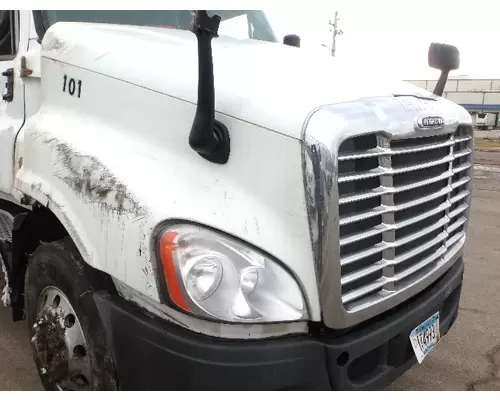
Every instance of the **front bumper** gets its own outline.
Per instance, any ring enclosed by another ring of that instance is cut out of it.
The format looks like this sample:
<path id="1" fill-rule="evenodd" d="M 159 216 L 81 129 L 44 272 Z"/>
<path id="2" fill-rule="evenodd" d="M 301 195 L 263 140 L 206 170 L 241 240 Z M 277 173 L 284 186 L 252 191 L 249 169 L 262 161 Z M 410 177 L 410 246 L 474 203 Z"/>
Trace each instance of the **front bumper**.
<path id="1" fill-rule="evenodd" d="M 320 335 L 303 335 L 257 340 L 229 340 L 210 337 L 192 332 L 158 318 L 146 315 L 139 309 L 118 296 L 95 293 L 95 297 L 112 351 L 117 372 L 119 388 L 123 390 L 246 390 L 309 389 L 370 390 L 384 388 L 416 362 L 409 339 L 410 331 L 435 312 L 440 310 L 440 332 L 445 335 L 457 317 L 464 266 L 461 257 L 451 269 L 425 291 L 393 310 L 339 336 L 334 331 Z"/>

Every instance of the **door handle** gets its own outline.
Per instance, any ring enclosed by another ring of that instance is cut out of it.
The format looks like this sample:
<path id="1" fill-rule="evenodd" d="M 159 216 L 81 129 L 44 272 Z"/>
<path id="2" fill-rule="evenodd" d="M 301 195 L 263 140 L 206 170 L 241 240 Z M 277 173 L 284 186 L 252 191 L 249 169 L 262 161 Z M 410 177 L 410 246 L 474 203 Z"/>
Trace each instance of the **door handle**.
<path id="1" fill-rule="evenodd" d="M 7 78 L 7 82 L 5 85 L 6 89 L 6 93 L 2 95 L 2 99 L 7 102 L 12 102 L 14 93 L 13 94 L 14 88 L 14 68 L 10 68 L 2 72 L 2 76 L 8 77 Z"/>

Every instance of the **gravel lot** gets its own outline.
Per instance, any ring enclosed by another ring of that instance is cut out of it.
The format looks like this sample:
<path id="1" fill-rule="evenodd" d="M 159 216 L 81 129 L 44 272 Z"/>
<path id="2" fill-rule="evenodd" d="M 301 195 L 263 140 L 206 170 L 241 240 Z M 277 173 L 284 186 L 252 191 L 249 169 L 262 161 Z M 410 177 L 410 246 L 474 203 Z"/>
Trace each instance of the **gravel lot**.
<path id="1" fill-rule="evenodd" d="M 475 167 L 474 193 L 466 254 L 467 267 L 459 317 L 454 326 L 422 364 L 414 367 L 388 388 L 390 390 L 500 390 L 500 314 L 498 310 L 500 302 L 500 169 L 485 167 Z M 10 318 L 10 310 L 0 308 L 0 390 L 37 390 L 41 389 L 31 356 L 26 326 L 24 322 L 13 324 Z M 477 153 L 475 159 L 487 161 L 493 158 L 500 162 L 500 154 L 496 153 L 483 154 Z"/>

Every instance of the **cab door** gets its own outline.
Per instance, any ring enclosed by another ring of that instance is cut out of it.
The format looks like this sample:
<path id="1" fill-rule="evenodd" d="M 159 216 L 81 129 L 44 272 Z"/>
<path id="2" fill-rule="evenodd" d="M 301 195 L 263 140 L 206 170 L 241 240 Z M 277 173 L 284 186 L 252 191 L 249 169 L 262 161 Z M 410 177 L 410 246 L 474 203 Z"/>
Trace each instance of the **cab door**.
<path id="1" fill-rule="evenodd" d="M 11 194 L 13 184 L 15 144 L 16 138 L 24 123 L 25 117 L 25 105 L 24 84 L 19 75 L 21 68 L 21 54 L 27 51 L 29 39 L 29 13 L 12 10 L 0 10 L 0 192 Z"/>

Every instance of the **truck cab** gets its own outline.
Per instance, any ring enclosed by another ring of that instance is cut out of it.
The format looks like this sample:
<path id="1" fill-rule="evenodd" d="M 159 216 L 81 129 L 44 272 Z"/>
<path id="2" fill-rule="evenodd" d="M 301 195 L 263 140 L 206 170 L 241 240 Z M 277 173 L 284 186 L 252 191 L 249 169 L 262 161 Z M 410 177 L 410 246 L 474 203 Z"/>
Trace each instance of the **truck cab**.
<path id="1" fill-rule="evenodd" d="M 280 43 L 262 11 L 0 11 L 0 252 L 6 284 L 2 296 L 16 321 L 27 320 L 35 362 L 44 387 L 51 390 L 308 389 L 381 389 L 429 353 L 449 330 L 457 315 L 464 268 L 463 257 L 471 191 L 472 123 L 467 110 L 439 96 L 405 83 L 373 79 L 328 56 L 307 54 L 298 46 L 298 38 Z M 430 64 L 446 73 L 457 67 L 458 50 L 431 45 Z"/>

